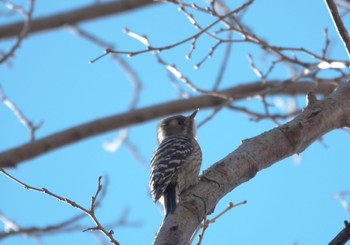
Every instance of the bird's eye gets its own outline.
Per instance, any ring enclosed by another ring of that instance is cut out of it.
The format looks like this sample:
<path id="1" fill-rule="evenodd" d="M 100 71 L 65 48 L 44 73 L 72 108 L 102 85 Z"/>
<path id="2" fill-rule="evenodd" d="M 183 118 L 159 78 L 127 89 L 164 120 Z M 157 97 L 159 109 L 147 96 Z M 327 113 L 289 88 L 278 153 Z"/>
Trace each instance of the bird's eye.
<path id="1" fill-rule="evenodd" d="M 185 124 L 184 120 L 179 120 L 178 123 L 178 125 L 184 125 Z"/>

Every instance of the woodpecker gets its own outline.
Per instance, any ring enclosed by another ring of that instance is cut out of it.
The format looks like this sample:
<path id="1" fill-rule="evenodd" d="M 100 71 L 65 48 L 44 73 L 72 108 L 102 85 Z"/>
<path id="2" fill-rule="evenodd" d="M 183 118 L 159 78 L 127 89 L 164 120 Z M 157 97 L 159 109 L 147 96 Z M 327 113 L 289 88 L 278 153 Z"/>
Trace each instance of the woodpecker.
<path id="1" fill-rule="evenodd" d="M 180 115 L 170 117 L 163 120 L 159 123 L 157 131 L 157 137 L 158 145 L 151 159 L 150 190 L 151 190 L 152 198 L 154 202 L 160 201 L 164 206 L 165 217 L 170 213 L 173 213 L 179 200 L 179 197 L 183 191 L 187 189 L 198 181 L 198 175 L 202 160 L 202 153 L 199 145 L 197 141 L 195 120 L 194 119 L 198 111 L 197 108 L 191 115 L 187 117 Z"/>

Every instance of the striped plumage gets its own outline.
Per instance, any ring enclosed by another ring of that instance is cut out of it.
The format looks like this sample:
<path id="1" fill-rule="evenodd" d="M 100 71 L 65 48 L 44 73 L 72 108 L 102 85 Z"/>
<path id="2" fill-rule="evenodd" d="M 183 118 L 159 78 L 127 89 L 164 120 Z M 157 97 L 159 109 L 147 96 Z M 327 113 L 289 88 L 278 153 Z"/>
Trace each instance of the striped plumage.
<path id="1" fill-rule="evenodd" d="M 198 110 L 187 117 L 181 115 L 170 117 L 161 121 L 158 127 L 158 135 L 157 139 L 159 144 L 151 160 L 151 164 L 150 187 L 153 201 L 157 203 L 158 199 L 164 206 L 166 216 L 170 213 L 174 212 L 176 205 L 179 201 L 179 197 L 182 192 L 197 182 L 200 167 L 202 159 L 202 153 L 196 139 L 196 127 L 194 118 Z"/>

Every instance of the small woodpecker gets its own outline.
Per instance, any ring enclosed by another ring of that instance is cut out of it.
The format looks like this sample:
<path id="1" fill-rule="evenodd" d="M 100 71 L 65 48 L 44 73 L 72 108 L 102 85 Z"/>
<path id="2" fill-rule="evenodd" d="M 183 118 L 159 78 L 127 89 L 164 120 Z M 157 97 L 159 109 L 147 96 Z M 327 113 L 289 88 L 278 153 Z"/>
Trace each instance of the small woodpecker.
<path id="1" fill-rule="evenodd" d="M 197 108 L 191 115 L 187 117 L 180 115 L 170 117 L 163 120 L 159 123 L 157 133 L 158 146 L 155 151 L 151 159 L 150 190 L 151 190 L 152 198 L 154 202 L 160 201 L 164 206 L 165 217 L 170 213 L 173 213 L 179 200 L 179 197 L 183 191 L 187 189 L 198 181 L 198 176 L 202 160 L 202 153 L 199 145 L 197 141 L 195 120 L 194 119 L 198 111 Z"/>

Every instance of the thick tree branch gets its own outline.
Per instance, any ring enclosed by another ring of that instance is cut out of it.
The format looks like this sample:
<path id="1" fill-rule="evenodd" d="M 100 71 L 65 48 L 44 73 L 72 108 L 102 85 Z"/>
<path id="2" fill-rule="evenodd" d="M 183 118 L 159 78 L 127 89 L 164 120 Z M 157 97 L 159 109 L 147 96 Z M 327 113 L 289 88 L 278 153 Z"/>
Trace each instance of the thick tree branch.
<path id="1" fill-rule="evenodd" d="M 92 20 L 96 18 L 104 17 L 110 15 L 119 13 L 145 6 L 155 2 L 152 0 L 122 0 L 120 1 L 116 1 L 104 3 L 95 4 L 85 7 L 69 11 L 35 19 L 32 20 L 31 25 L 29 33 L 31 33 L 61 27 L 67 24 L 75 24 L 82 21 Z M 11 24 L 8 25 L 0 26 L 0 39 L 8 38 L 13 37 L 18 35 L 23 27 L 23 22 L 20 22 Z"/>
<path id="2" fill-rule="evenodd" d="M 329 96 L 323 100 L 318 101 L 313 93 L 308 93 L 308 105 L 301 114 L 291 121 L 253 138 L 242 141 L 242 144 L 234 151 L 224 158 L 213 165 L 203 173 L 198 184 L 184 193 L 183 202 L 178 205 L 173 215 L 168 215 L 163 222 L 153 244 L 187 244 L 192 234 L 203 219 L 205 215 L 211 213 L 221 198 L 238 186 L 254 177 L 258 172 L 287 157 L 303 151 L 311 144 L 323 135 L 332 130 L 350 126 L 350 82 L 342 85 L 334 92 Z"/>
<path id="3" fill-rule="evenodd" d="M 173 114 L 191 110 L 198 108 L 206 108 L 216 106 L 227 102 L 224 99 L 216 97 L 205 95 L 177 101 L 174 101 L 127 112 L 100 119 L 70 128 L 30 143 L 25 144 L 16 148 L 0 153 L 0 168 L 10 167 L 14 167 L 21 162 L 38 156 L 68 144 L 76 142 L 86 138 L 117 129 L 137 124 L 161 117 Z M 315 88 L 315 83 L 309 82 L 285 82 L 273 81 L 265 83 L 258 82 L 234 87 L 220 92 L 228 96 L 234 100 L 261 95 L 286 94 L 290 95 L 295 94 L 304 94 L 313 89 L 317 93 L 328 94 L 335 88 L 336 84 L 329 80 L 320 80 Z"/>
<path id="4" fill-rule="evenodd" d="M 329 244 L 330 245 L 345 245 L 350 239 L 350 223 L 349 225 L 348 221 L 344 221 L 344 224 L 345 226 L 337 235 Z"/>

